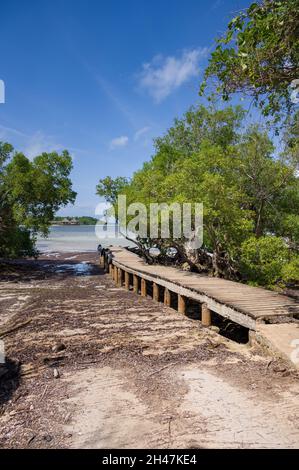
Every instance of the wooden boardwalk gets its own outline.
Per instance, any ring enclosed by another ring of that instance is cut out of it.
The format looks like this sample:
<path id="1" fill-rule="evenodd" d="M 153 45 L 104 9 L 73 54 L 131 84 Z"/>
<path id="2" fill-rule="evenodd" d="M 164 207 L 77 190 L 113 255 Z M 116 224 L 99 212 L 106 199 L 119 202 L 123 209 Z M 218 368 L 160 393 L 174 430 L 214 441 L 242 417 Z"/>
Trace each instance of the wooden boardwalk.
<path id="1" fill-rule="evenodd" d="M 274 323 L 288 321 L 290 317 L 299 317 L 299 302 L 287 296 L 263 289 L 227 280 L 205 276 L 194 273 L 186 272 L 176 268 L 156 265 L 147 265 L 143 260 L 133 253 L 121 247 L 109 247 L 112 258 L 112 262 L 110 266 L 110 272 L 119 286 L 123 286 L 128 289 L 132 287 L 134 292 L 146 296 L 150 284 L 153 297 L 157 301 L 162 287 L 164 295 L 162 299 L 167 306 L 171 304 L 171 293 L 178 294 L 178 311 L 185 314 L 186 299 L 191 299 L 198 302 L 201 306 L 202 323 L 209 327 L 211 323 L 211 312 L 214 312 L 239 324 L 251 330 L 256 330 L 259 323 Z M 105 267 L 108 271 L 108 263 Z"/>

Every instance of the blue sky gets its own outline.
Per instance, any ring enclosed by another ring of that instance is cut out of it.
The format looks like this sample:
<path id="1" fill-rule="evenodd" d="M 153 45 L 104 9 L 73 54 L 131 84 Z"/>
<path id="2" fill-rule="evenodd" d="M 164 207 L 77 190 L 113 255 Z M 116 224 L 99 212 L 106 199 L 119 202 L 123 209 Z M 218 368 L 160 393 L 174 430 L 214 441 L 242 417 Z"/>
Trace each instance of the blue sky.
<path id="1" fill-rule="evenodd" d="M 0 140 L 8 141 L 31 158 L 43 151 L 68 149 L 74 158 L 73 183 L 78 194 L 76 204 L 59 212 L 64 215 L 92 215 L 99 199 L 95 194 L 95 187 L 99 179 L 107 175 L 131 176 L 153 153 L 152 139 L 164 133 L 171 124 L 175 116 L 181 116 L 190 105 L 199 101 L 198 92 L 200 80 L 214 39 L 224 31 L 227 23 L 234 14 L 252 2 L 241 0 L 118 0 L 1 0 L 0 56 L 0 77 L 6 84 L 6 103 L 0 105 Z"/>

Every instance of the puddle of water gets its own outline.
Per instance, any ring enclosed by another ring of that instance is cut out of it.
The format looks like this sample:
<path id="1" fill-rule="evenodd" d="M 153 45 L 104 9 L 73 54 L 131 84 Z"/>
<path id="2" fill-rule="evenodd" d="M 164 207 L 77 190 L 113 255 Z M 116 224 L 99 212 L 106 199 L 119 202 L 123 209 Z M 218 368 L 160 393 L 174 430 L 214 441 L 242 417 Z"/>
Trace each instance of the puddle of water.
<path id="1" fill-rule="evenodd" d="M 79 276 L 80 275 L 89 275 L 92 269 L 92 267 L 89 263 L 85 262 L 80 262 L 82 263 L 70 264 L 61 264 L 57 266 L 56 272 L 59 273 L 66 273 L 64 272 L 70 271 L 74 274 Z"/>

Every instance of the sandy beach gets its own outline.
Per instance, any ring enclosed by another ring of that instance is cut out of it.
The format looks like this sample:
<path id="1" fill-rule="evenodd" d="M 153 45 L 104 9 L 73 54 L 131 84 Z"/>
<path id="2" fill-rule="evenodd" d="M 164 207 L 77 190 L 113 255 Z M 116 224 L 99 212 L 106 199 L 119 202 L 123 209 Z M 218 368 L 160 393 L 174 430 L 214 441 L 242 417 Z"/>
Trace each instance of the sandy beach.
<path id="1" fill-rule="evenodd" d="M 7 357 L 7 366 L 1 369 L 1 391 L 0 442 L 2 448 L 212 448 L 220 447 L 243 448 L 299 447 L 298 375 L 285 364 L 248 345 L 234 342 L 201 325 L 196 317 L 189 318 L 172 309 L 116 287 L 110 277 L 99 267 L 98 256 L 93 253 L 47 253 L 37 261 L 16 261 L 0 272 L 0 330 Z"/>

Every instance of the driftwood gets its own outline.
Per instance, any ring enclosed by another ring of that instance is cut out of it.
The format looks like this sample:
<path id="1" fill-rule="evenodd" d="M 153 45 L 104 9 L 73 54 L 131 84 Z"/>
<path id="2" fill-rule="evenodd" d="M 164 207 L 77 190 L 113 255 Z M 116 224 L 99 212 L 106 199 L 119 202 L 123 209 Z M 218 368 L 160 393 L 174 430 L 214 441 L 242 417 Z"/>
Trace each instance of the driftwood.
<path id="1" fill-rule="evenodd" d="M 27 321 L 15 325 L 7 328 L 7 329 L 0 330 L 0 338 L 23 327 L 30 323 L 32 319 L 25 320 Z"/>
<path id="2" fill-rule="evenodd" d="M 30 378 L 38 376 L 40 372 L 48 368 L 44 365 L 37 365 L 31 364 L 27 364 L 25 365 L 21 365 L 20 374 L 21 377 Z"/>

